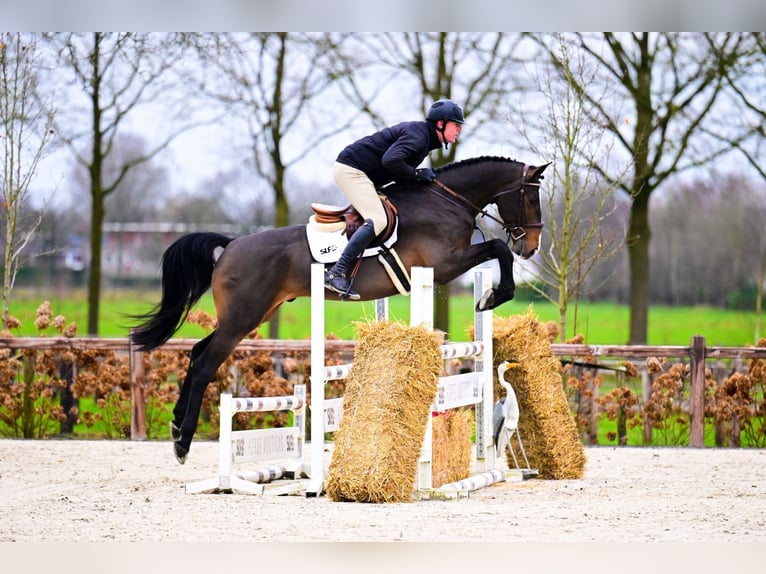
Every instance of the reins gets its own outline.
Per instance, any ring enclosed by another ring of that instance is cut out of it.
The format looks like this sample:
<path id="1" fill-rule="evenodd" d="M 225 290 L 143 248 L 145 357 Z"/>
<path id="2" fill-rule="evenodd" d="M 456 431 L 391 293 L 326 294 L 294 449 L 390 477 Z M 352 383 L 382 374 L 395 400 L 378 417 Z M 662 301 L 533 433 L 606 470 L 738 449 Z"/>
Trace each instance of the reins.
<path id="1" fill-rule="evenodd" d="M 537 223 L 522 223 L 523 201 L 523 194 L 525 186 L 530 185 L 538 186 L 541 184 L 526 181 L 529 165 L 524 165 L 522 177 L 522 184 L 517 188 L 502 191 L 497 193 L 490 199 L 488 203 L 496 203 L 497 198 L 503 195 L 521 190 L 522 192 L 519 197 L 519 208 L 517 212 L 517 221 L 515 226 L 509 229 L 509 225 L 503 221 L 459 194 L 438 179 L 432 181 L 440 188 L 449 194 L 453 198 L 442 196 L 442 197 L 457 206 L 463 208 L 467 205 L 481 215 L 499 223 L 509 236 L 514 242 L 523 238 L 526 234 L 526 228 L 542 228 L 544 225 L 542 221 Z M 427 186 L 429 190 L 439 195 L 433 187 Z M 459 202 L 454 201 L 452 198 L 459 200 Z M 459 205 L 461 201 L 465 205 Z"/>

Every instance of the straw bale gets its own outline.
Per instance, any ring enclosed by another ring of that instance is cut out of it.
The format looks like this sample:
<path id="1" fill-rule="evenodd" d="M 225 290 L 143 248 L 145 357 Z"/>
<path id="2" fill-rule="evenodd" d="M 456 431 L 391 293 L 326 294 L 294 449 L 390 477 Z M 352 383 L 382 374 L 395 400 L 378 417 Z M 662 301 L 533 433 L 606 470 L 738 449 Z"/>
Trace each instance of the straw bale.
<path id="1" fill-rule="evenodd" d="M 422 326 L 412 327 L 390 321 L 357 323 L 359 335 L 353 363 L 344 397 L 344 414 L 335 437 L 335 446 L 329 469 L 326 492 L 330 500 L 365 502 L 404 502 L 412 500 L 419 457 L 442 366 L 440 347 L 442 335 Z"/>
<path id="2" fill-rule="evenodd" d="M 530 307 L 526 314 L 493 318 L 493 364 L 497 365 L 504 360 L 518 362 L 519 366 L 506 371 L 505 378 L 512 386 L 517 396 L 520 412 L 519 429 L 531 467 L 538 469 L 540 478 L 555 479 L 575 479 L 583 476 L 586 459 L 583 446 L 564 389 L 561 374 L 561 363 L 551 351 L 547 328 L 539 322 Z M 498 398 L 505 395 L 505 391 L 500 384 L 495 370 L 494 394 Z"/>
<path id="3" fill-rule="evenodd" d="M 472 436 L 474 428 L 474 409 L 453 409 L 432 418 L 432 487 L 437 488 L 445 484 L 462 480 L 469 477 L 471 472 Z"/>

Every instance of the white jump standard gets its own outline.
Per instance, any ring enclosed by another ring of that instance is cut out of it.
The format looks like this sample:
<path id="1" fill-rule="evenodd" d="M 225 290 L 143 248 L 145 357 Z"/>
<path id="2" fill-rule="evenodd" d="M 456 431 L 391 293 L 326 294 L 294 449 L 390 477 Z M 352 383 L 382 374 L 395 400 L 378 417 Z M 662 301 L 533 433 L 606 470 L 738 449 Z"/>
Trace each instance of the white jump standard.
<path id="1" fill-rule="evenodd" d="M 263 494 L 266 490 L 264 484 L 280 478 L 298 478 L 306 475 L 307 470 L 303 462 L 303 447 L 305 427 L 306 385 L 295 385 L 293 396 L 233 398 L 230 393 L 221 393 L 220 400 L 219 464 L 218 476 L 186 485 L 186 493 L 219 492 L 240 492 L 252 494 Z M 239 412 L 261 412 L 291 410 L 294 414 L 294 425 L 289 427 L 232 431 L 232 417 Z M 264 468 L 235 474 L 233 464 L 283 460 L 291 461 Z M 300 480 L 277 489 L 269 487 L 269 493 L 285 494 L 302 490 L 304 486 Z"/>

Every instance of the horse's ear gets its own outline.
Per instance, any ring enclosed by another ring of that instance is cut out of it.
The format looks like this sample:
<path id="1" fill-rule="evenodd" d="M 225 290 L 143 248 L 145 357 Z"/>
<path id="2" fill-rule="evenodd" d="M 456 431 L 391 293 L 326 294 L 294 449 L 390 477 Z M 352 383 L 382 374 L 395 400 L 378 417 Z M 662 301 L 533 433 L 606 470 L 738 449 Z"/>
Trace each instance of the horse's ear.
<path id="1" fill-rule="evenodd" d="M 541 166 L 533 166 L 530 174 L 529 179 L 532 180 L 542 179 L 542 175 L 545 170 L 552 162 L 549 162 Z"/>

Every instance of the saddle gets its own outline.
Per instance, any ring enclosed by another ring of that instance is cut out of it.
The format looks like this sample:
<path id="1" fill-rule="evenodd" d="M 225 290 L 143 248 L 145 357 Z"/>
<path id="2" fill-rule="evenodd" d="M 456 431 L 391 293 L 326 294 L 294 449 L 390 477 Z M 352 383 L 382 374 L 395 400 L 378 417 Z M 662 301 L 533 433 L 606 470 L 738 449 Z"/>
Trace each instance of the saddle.
<path id="1" fill-rule="evenodd" d="M 336 206 L 312 202 L 311 207 L 313 211 L 306 229 L 309 248 L 315 261 L 330 263 L 336 261 L 346 243 L 356 230 L 364 224 L 364 220 L 360 213 L 351 205 L 343 206 Z M 406 296 L 410 290 L 410 280 L 408 272 L 392 246 L 397 240 L 398 211 L 386 196 L 379 195 L 388 221 L 384 231 L 376 237 L 364 252 L 363 257 L 377 256 L 398 291 Z M 355 276 L 361 262 L 360 257 L 351 273 L 351 279 Z M 346 238 L 342 239 L 343 234 Z"/>
<path id="2" fill-rule="evenodd" d="M 342 232 L 349 240 L 357 229 L 365 223 L 361 214 L 351 205 L 337 206 L 319 203 L 311 203 L 311 207 L 314 212 L 310 219 L 316 224 L 328 227 L 331 232 L 342 228 Z M 382 245 L 391 237 L 395 230 L 398 211 L 386 196 L 380 196 L 387 220 L 385 230 L 374 239 L 371 246 Z"/>

